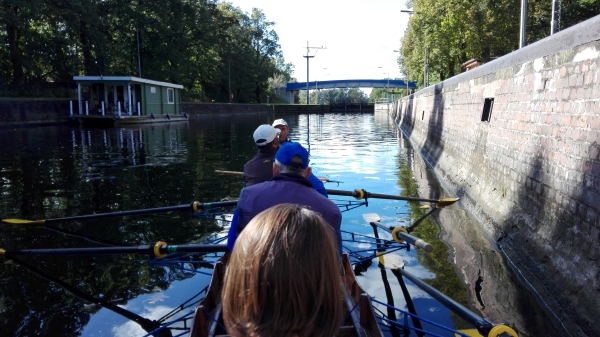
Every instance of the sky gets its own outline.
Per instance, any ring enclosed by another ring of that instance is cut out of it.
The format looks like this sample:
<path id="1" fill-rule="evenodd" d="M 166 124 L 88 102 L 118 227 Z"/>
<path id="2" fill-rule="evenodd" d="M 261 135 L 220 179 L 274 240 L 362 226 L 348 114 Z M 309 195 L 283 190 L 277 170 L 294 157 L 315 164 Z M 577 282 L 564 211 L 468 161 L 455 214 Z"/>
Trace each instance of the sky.
<path id="1" fill-rule="evenodd" d="M 404 0 L 302 0 L 298 1 L 252 0 L 229 0 L 228 2 L 248 13 L 254 8 L 261 8 L 267 19 L 275 23 L 274 29 L 277 33 L 285 61 L 294 65 L 293 76 L 300 82 L 305 82 L 307 78 L 307 61 L 303 56 L 307 54 L 307 41 L 309 47 L 326 47 L 326 49 L 310 49 L 309 54 L 316 57 L 309 59 L 309 81 L 357 79 L 375 79 L 396 78 L 403 79 L 404 75 L 399 72 L 396 60 L 398 53 L 393 51 L 400 49 L 400 40 L 407 26 L 409 14 L 399 12 L 407 8 Z"/>

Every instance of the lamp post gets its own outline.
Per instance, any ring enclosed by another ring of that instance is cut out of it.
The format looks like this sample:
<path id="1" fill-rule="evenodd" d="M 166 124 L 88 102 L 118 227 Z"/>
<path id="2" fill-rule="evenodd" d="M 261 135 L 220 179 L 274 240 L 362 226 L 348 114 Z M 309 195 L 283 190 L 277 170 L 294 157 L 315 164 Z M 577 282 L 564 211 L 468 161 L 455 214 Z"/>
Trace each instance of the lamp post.
<path id="1" fill-rule="evenodd" d="M 388 92 L 389 90 L 389 70 L 386 70 L 386 72 L 382 74 L 386 74 L 387 78 L 386 93 L 386 98 L 388 101 L 389 104 Z M 383 69 L 383 67 L 379 67 L 377 68 Z"/>
<path id="2" fill-rule="evenodd" d="M 137 22 L 135 26 L 136 30 L 136 40 L 137 48 L 138 68 L 138 75 L 141 79 L 142 76 L 141 67 L 141 58 L 140 47 L 139 30 Z M 144 24 L 149 23 L 158 23 L 161 21 L 154 19 L 148 19 L 150 20 L 146 20 L 143 22 Z"/>
<path id="3" fill-rule="evenodd" d="M 230 59 L 231 53 L 229 53 L 228 60 L 228 83 L 229 101 L 231 104 L 233 97 L 232 98 L 231 86 L 231 69 L 230 65 L 231 65 Z"/>
<path id="4" fill-rule="evenodd" d="M 310 49 L 310 48 L 317 49 L 317 53 L 318 51 L 318 49 L 326 49 L 326 47 L 325 46 L 315 47 L 309 47 L 308 44 L 309 43 L 307 40 L 307 54 L 304 56 L 307 60 L 307 74 L 306 93 L 306 103 L 308 106 L 309 102 L 309 60 L 310 58 L 314 58 L 316 56 L 316 52 L 315 51 L 315 55 L 309 55 Z"/>
<path id="5" fill-rule="evenodd" d="M 526 41 L 526 29 L 527 7 L 527 0 L 521 0 L 521 4 L 520 25 L 520 31 L 519 48 L 521 48 L 525 47 Z"/>
<path id="6" fill-rule="evenodd" d="M 387 71 L 387 82 L 386 91 L 389 91 L 389 82 L 390 80 L 389 71 Z"/>
<path id="7" fill-rule="evenodd" d="M 428 74 L 427 75 L 428 70 L 427 57 L 427 44 L 426 40 L 427 36 L 425 31 L 424 51 L 424 60 L 423 77 L 424 81 L 423 84 L 425 88 L 427 86 L 427 82 Z M 407 13 L 410 15 L 414 14 L 412 10 L 401 10 L 402 13 Z M 407 91 L 408 89 L 408 82 L 407 84 Z M 525 1 L 527 0 L 522 0 Z"/>
<path id="8" fill-rule="evenodd" d="M 558 0 L 553 0 L 552 3 L 552 11 L 551 30 L 551 35 L 555 34 L 558 30 L 559 26 L 559 20 L 558 22 L 559 14 L 559 9 Z"/>
<path id="9" fill-rule="evenodd" d="M 136 26 L 136 35 L 137 49 L 138 67 L 138 75 L 141 79 L 142 78 L 141 69 L 140 50 L 139 38 L 139 34 L 137 24 Z"/>
<path id="10" fill-rule="evenodd" d="M 407 97 L 409 94 L 409 87 L 408 68 L 405 63 L 405 68 L 406 74 L 405 74 L 406 79 L 406 83 Z M 398 53 L 401 51 L 397 50 L 393 50 L 394 53 Z"/>
<path id="11" fill-rule="evenodd" d="M 386 97 L 388 104 L 390 100 L 389 99 L 389 71 L 385 72 L 387 73 L 383 73 L 386 74 L 387 78 L 386 93 Z"/>

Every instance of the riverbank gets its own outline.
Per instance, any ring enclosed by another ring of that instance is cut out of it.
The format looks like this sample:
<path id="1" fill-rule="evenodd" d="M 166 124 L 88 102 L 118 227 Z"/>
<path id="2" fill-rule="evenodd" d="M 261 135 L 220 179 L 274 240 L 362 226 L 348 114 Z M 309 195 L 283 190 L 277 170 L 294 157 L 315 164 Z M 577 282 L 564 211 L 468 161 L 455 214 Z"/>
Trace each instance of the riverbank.
<path id="1" fill-rule="evenodd" d="M 0 128 L 46 125 L 54 125 L 72 122 L 77 123 L 76 119 L 69 116 L 73 114 L 76 118 L 78 111 L 77 102 L 66 99 L 6 99 L 0 101 Z M 182 112 L 191 116 L 205 114 L 234 113 L 267 113 L 276 111 L 280 113 L 317 113 L 342 112 L 363 113 L 371 113 L 375 110 L 373 105 L 363 104 L 315 105 L 285 104 L 251 104 L 205 103 L 182 102 Z"/>

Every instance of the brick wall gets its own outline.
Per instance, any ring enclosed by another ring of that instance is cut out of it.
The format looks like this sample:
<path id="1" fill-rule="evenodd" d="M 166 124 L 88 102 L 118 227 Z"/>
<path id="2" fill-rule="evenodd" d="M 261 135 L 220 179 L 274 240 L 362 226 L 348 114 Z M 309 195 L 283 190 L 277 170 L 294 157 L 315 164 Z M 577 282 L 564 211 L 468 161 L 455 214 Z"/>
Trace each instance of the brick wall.
<path id="1" fill-rule="evenodd" d="M 392 108 L 395 119 L 428 163 L 482 225 L 516 264 L 515 270 L 525 286 L 530 284 L 541 294 L 540 298 L 573 335 L 600 336 L 600 220 L 600 40 L 600 17 L 596 17 L 499 59 L 397 101 Z M 489 121 L 483 121 L 485 99 L 493 102 Z"/>

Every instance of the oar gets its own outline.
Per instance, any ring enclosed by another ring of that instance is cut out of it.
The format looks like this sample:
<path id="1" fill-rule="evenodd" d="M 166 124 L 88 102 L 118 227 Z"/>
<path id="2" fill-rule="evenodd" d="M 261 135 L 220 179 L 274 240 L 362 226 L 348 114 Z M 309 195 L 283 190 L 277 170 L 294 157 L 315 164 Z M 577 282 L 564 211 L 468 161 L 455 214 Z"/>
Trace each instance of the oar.
<path id="1" fill-rule="evenodd" d="M 57 278 L 53 277 L 30 265 L 13 257 L 13 261 L 24 267 L 33 273 L 45 279 L 58 285 L 74 295 L 86 301 L 96 304 L 98 304 L 105 308 L 123 316 L 124 317 L 135 322 L 141 326 L 146 332 L 150 332 L 162 326 L 159 321 L 147 319 L 123 308 L 122 307 L 99 298 L 94 297 L 80 290 L 76 287 L 65 282 Z"/>
<path id="2" fill-rule="evenodd" d="M 177 245 L 169 245 L 164 242 L 158 242 L 154 245 L 125 246 L 117 247 L 104 247 L 80 248 L 37 249 L 13 250 L 0 249 L 0 256 L 23 255 L 80 255 L 103 254 L 148 254 L 152 257 L 163 257 L 171 253 L 194 252 L 212 253 L 215 252 L 228 252 L 227 244 L 199 244 Z"/>
<path id="3" fill-rule="evenodd" d="M 373 193 L 368 192 L 363 189 L 357 189 L 353 191 L 333 190 L 327 189 L 327 193 L 330 195 L 351 196 L 358 200 L 369 198 L 387 199 L 396 200 L 412 201 L 437 203 L 437 207 L 441 208 L 452 204 L 458 201 L 460 198 L 448 198 L 436 200 L 437 199 L 431 199 L 412 197 L 399 196 Z"/>
<path id="4" fill-rule="evenodd" d="M 411 233 L 423 220 L 432 214 L 437 210 L 444 207 L 435 207 L 429 211 L 416 221 L 409 227 L 405 230 L 407 230 L 407 233 Z"/>
<path id="5" fill-rule="evenodd" d="M 215 170 L 215 173 L 222 174 L 226 174 L 243 176 L 244 173 L 239 171 L 231 171 L 219 170 Z M 326 177 L 320 176 L 316 177 L 323 182 L 325 183 L 325 182 L 342 183 L 341 181 L 336 181 L 330 180 Z"/>
<path id="6" fill-rule="evenodd" d="M 363 219 L 371 224 L 371 225 L 376 226 L 392 234 L 395 241 L 400 242 L 406 241 L 412 245 L 427 252 L 431 252 L 433 250 L 433 246 L 423 240 L 411 235 L 404 232 L 405 229 L 402 227 L 396 227 L 386 226 L 380 223 L 380 217 L 374 213 L 368 214 L 363 214 Z"/>
<path id="7" fill-rule="evenodd" d="M 517 333 L 511 328 L 505 325 L 495 325 L 491 322 L 479 316 L 452 299 L 415 276 L 404 270 L 397 267 L 396 271 L 408 279 L 421 289 L 426 292 L 456 314 L 475 327 L 484 336 L 499 336 L 505 332 L 508 336 L 517 337 Z"/>
<path id="8" fill-rule="evenodd" d="M 321 181 L 325 183 L 337 183 L 339 186 L 339 183 L 343 183 L 342 181 L 330 180 L 329 178 L 322 176 L 317 176 L 317 178 Z"/>
<path id="9" fill-rule="evenodd" d="M 215 173 L 224 174 L 236 175 L 243 176 L 243 172 L 237 171 L 229 171 L 219 170 L 215 170 Z"/>
<path id="10" fill-rule="evenodd" d="M 379 266 L 381 270 L 382 278 L 386 292 L 386 296 L 388 299 L 388 304 L 393 305 L 393 299 L 385 271 L 386 267 L 393 271 L 400 268 L 404 268 L 405 265 L 403 260 L 396 254 L 392 252 L 392 253 L 385 254 L 385 249 L 382 251 L 378 251 L 377 255 L 379 255 Z M 419 337 L 424 337 L 423 333 L 418 330 L 423 330 L 423 328 L 420 319 L 417 318 L 417 313 L 409 293 L 403 281 L 402 277 L 398 277 L 399 283 L 403 292 L 409 313 L 414 314 L 411 317 L 414 327 L 418 329 L 416 332 Z M 395 310 L 388 309 L 388 315 L 392 320 L 396 321 Z M 397 327 L 391 324 L 390 328 L 394 335 L 398 336 Z M 379 238 L 377 227 L 373 225 L 374 237 Z M 385 248 L 385 245 L 378 244 L 378 246 L 384 246 L 379 248 Z M 383 256 L 387 257 L 384 260 Z M 388 258 L 392 256 L 392 259 Z"/>
<path id="11" fill-rule="evenodd" d="M 73 221 L 111 217 L 115 217 L 144 214 L 177 211 L 189 210 L 194 213 L 196 213 L 202 210 L 211 208 L 232 206 L 237 204 L 237 200 L 230 201 L 202 203 L 195 201 L 190 204 L 186 204 L 175 206 L 171 206 L 155 208 L 135 210 L 106 213 L 93 214 L 70 217 L 50 219 L 38 220 L 10 219 L 2 219 L 2 222 L 19 225 L 42 225 L 50 223 L 66 221 Z"/>

